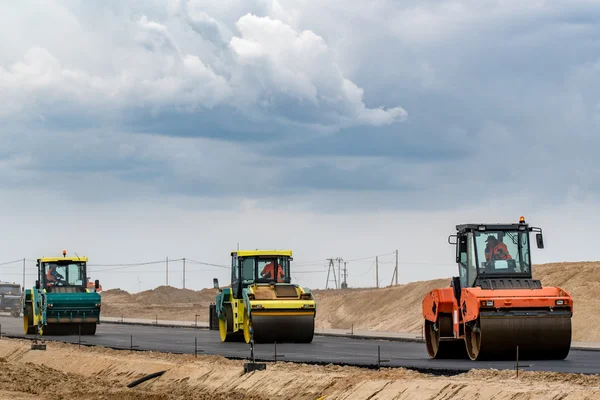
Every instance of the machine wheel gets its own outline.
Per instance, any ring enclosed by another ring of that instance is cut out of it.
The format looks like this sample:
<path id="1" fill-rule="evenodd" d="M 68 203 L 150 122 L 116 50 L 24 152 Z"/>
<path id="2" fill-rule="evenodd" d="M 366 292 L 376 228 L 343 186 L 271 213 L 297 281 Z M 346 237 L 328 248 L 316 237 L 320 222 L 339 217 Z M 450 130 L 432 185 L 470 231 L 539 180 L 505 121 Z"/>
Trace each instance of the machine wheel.
<path id="1" fill-rule="evenodd" d="M 465 324 L 465 343 L 468 355 L 471 360 L 476 360 L 478 359 L 481 347 L 481 331 L 478 318 L 475 322 Z"/>
<path id="2" fill-rule="evenodd" d="M 37 334 L 38 332 L 37 326 L 33 326 L 33 314 L 32 305 L 27 303 L 26 308 L 26 309 L 23 316 L 24 330 L 24 334 Z"/>
<path id="3" fill-rule="evenodd" d="M 238 342 L 244 339 L 243 330 L 235 332 L 233 332 L 233 312 L 232 307 L 229 303 L 224 306 L 224 311 L 226 318 L 226 320 L 219 318 L 219 329 L 220 337 L 222 342 Z"/>
<path id="4" fill-rule="evenodd" d="M 250 343 L 252 338 L 251 332 L 252 328 L 252 320 L 248 317 L 247 313 L 244 313 L 243 332 L 244 336 L 244 340 L 246 343 Z"/>
<path id="5" fill-rule="evenodd" d="M 460 339 L 453 339 L 452 320 L 452 316 L 445 314 L 439 314 L 438 319 L 435 323 L 425 319 L 424 324 L 424 335 L 427 351 L 431 359 L 462 359 L 467 357 L 464 341 Z"/>

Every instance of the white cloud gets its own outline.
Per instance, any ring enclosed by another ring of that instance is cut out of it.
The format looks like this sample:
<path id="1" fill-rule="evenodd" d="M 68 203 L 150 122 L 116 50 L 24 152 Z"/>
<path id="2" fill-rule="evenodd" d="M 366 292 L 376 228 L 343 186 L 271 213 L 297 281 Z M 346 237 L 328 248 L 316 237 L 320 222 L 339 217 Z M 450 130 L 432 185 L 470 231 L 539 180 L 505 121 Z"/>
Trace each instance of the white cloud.
<path id="1" fill-rule="evenodd" d="M 235 12 L 248 9 L 285 16 L 284 10 L 277 2 L 259 1 L 251 8 L 241 2 L 230 2 L 215 8 L 203 2 L 191 2 L 169 3 L 161 20 L 154 19 L 145 13 L 128 15 L 128 21 L 119 14 L 102 16 L 107 24 L 120 23 L 119 38 L 113 31 L 114 49 L 106 45 L 95 47 L 93 51 L 102 51 L 105 59 L 114 59 L 112 67 L 100 72 L 84 61 L 75 66 L 63 61 L 57 54 L 65 51 L 50 40 L 47 47 L 36 45 L 25 50 L 22 59 L 0 64 L 0 90 L 4 107 L 0 117 L 45 118 L 56 113 L 63 115 L 70 108 L 75 115 L 81 108 L 98 109 L 104 120 L 109 112 L 116 114 L 127 108 L 149 107 L 159 113 L 162 107 L 174 107 L 181 112 L 193 112 L 226 105 L 238 110 L 251 119 L 274 119 L 284 122 L 337 128 L 359 124 L 378 126 L 404 120 L 408 114 L 400 106 L 390 109 L 366 107 L 361 89 L 341 73 L 333 52 L 322 37 L 309 30 L 296 31 L 293 27 L 274 17 L 245 14 L 235 20 L 235 25 L 227 24 Z M 64 11 L 73 26 L 70 31 L 83 30 L 83 25 L 76 23 L 78 14 Z M 80 33 L 94 39 L 99 40 L 95 31 Z M 161 16 L 149 6 L 150 15 Z"/>

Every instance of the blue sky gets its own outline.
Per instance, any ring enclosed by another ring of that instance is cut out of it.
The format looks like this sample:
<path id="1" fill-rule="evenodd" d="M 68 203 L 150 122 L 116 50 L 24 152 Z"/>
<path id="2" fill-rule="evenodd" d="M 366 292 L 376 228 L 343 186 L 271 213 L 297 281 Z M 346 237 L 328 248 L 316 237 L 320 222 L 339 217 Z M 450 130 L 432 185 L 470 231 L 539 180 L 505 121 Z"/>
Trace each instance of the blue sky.
<path id="1" fill-rule="evenodd" d="M 0 6 L 7 22 L 0 27 L 1 35 L 12 39 L 0 42 L 0 194 L 4 200 L 3 260 L 30 259 L 66 248 L 89 255 L 98 264 L 129 263 L 183 257 L 226 265 L 229 251 L 240 241 L 242 246 L 294 248 L 299 270 L 322 269 L 326 257 L 360 258 L 405 248 L 400 261 L 407 264 L 402 282 L 453 275 L 452 252 L 444 238 L 463 220 L 515 220 L 523 213 L 550 231 L 547 243 L 558 243 L 539 254 L 540 261 L 594 259 L 590 238 L 575 239 L 566 227 L 595 232 L 600 171 L 596 150 L 600 147 L 600 5 L 591 1 L 396 1 L 230 0 L 222 2 L 171 0 L 167 1 L 106 1 L 102 6 L 74 1 L 32 1 Z M 95 270 L 105 286 L 137 290 L 138 270 L 145 289 L 163 283 L 160 268 L 107 271 Z M 189 275 L 188 287 L 209 287 L 214 273 L 227 282 L 227 271 L 215 268 Z M 373 285 L 375 277 L 361 278 L 375 258 L 348 264 L 355 271 L 353 285 Z M 324 286 L 325 273 L 304 273 L 297 279 L 310 287 Z M 17 265 L 0 268 L 8 280 Z M 181 278 L 175 270 L 171 283 Z M 387 282 L 390 269 L 381 272 Z"/>

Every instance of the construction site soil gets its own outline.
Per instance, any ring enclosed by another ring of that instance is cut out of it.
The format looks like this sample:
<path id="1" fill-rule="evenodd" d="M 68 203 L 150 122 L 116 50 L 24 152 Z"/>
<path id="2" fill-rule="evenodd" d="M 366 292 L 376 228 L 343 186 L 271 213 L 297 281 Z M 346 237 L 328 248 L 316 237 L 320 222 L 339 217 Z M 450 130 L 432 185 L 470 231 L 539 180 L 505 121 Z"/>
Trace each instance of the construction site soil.
<path id="1" fill-rule="evenodd" d="M 243 374 L 243 361 L 230 360 L 217 356 L 200 356 L 115 350 L 98 347 L 88 347 L 48 341 L 46 350 L 30 350 L 31 341 L 2 338 L 0 345 L 0 399 L 18 400 L 23 399 L 157 399 L 274 399 L 323 399 L 381 400 L 402 399 L 443 399 L 447 398 L 513 400 L 551 399 L 576 400 L 600 398 L 600 376 L 579 375 L 522 371 L 517 378 L 514 371 L 478 370 L 450 377 L 440 376 L 436 377 L 402 369 L 367 370 L 354 367 L 318 366 L 280 362 L 267 364 L 266 370 Z M 166 371 L 163 375 L 146 381 L 129 389 L 128 384 L 145 376 L 160 371 Z"/>
<path id="2" fill-rule="evenodd" d="M 450 278 L 446 278 L 375 289 L 313 290 L 317 305 L 316 328 L 356 329 L 363 330 L 420 333 L 422 328 L 421 302 L 426 293 L 433 288 L 450 286 Z M 215 289 L 205 289 L 198 291 L 162 286 L 155 289 L 133 294 L 117 289 L 102 291 L 102 315 L 129 318 L 141 318 L 169 320 L 194 321 L 208 322 L 208 307 L 213 302 L 217 293 Z M 574 298 L 573 341 L 600 342 L 600 299 L 597 295 L 600 291 L 600 262 L 565 262 L 537 265 L 533 269 L 534 277 L 541 280 L 544 286 L 554 285 L 562 287 Z"/>

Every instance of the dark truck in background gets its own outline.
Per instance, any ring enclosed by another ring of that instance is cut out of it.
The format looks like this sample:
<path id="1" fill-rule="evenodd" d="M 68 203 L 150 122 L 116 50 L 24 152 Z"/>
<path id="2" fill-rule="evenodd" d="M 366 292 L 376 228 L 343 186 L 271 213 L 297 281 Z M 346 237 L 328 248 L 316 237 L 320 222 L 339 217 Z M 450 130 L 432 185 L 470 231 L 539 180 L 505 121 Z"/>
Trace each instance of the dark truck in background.
<path id="1" fill-rule="evenodd" d="M 11 316 L 18 318 L 20 317 L 21 307 L 21 297 L 22 295 L 21 286 L 18 284 L 6 282 L 0 282 L 0 312 L 10 312 Z"/>

